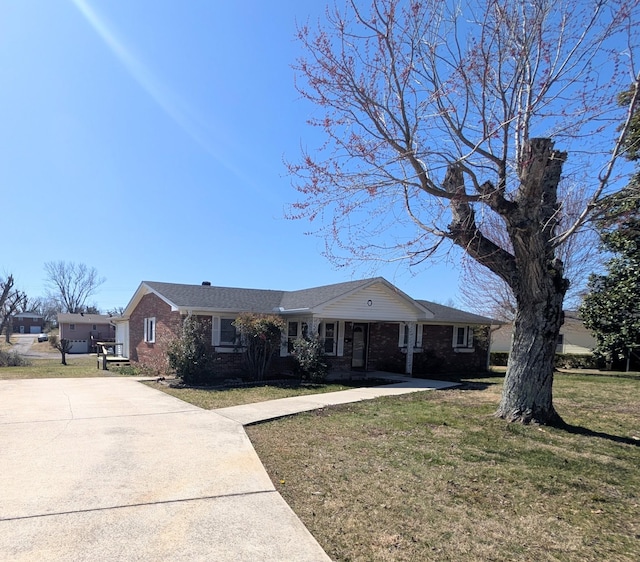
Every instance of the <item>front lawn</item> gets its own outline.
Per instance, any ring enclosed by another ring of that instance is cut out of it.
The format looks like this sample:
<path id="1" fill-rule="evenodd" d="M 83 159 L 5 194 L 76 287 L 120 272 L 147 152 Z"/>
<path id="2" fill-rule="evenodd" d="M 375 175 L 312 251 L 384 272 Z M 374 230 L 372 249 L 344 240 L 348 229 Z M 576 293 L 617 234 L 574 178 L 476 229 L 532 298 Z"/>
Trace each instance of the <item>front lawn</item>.
<path id="1" fill-rule="evenodd" d="M 640 390 L 637 377 L 558 374 L 555 385 L 555 406 L 571 426 L 568 430 L 509 424 L 492 416 L 500 397 L 501 378 L 474 379 L 461 389 L 423 392 L 331 407 L 245 428 L 276 487 L 334 561 L 344 561 L 603 561 L 635 561 L 640 559 Z"/>
<path id="2" fill-rule="evenodd" d="M 29 358 L 30 364 L 26 366 L 12 367 L 0 367 L 0 380 L 17 379 L 44 378 L 72 378 L 114 376 L 119 374 L 111 371 L 104 371 L 97 368 L 96 360 L 96 356 L 82 356 L 66 355 L 67 366 L 62 365 L 60 354 L 56 351 L 56 355 L 51 358 L 41 359 Z"/>
<path id="3" fill-rule="evenodd" d="M 349 389 L 355 386 L 370 386 L 381 383 L 378 381 L 362 381 L 351 383 L 343 383 L 309 384 L 292 381 L 291 383 L 270 383 L 262 385 L 234 388 L 171 388 L 165 384 L 154 382 L 145 382 L 148 386 L 164 392 L 204 409 L 213 409 L 291 397 L 340 391 Z"/>

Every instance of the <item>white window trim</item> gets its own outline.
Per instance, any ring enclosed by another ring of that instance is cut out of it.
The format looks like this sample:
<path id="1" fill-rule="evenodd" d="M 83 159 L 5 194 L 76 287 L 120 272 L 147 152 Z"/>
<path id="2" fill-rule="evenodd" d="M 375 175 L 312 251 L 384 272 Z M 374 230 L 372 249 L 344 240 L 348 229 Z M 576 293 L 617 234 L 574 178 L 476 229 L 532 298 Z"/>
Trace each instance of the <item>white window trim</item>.
<path id="1" fill-rule="evenodd" d="M 323 352 L 328 356 L 336 356 L 338 353 L 338 348 L 339 322 L 334 320 L 327 321 L 323 320 L 320 324 L 320 330 L 318 335 L 323 343 L 323 350 L 324 348 L 324 342 L 326 338 L 326 324 L 333 324 L 334 328 L 333 343 L 333 350 L 330 352 Z"/>
<path id="2" fill-rule="evenodd" d="M 466 325 L 468 326 L 453 325 L 453 331 L 452 346 L 456 352 L 470 352 L 474 351 L 473 326 Z M 464 329 L 464 343 L 459 345 L 458 340 L 458 333 L 459 329 Z"/>
<path id="3" fill-rule="evenodd" d="M 285 328 L 282 332 L 280 355 L 282 357 L 290 356 L 289 349 L 289 342 L 302 337 L 309 335 L 312 328 L 308 318 L 303 319 L 295 319 L 287 320 Z M 296 336 L 289 336 L 289 324 L 297 324 L 297 331 Z M 306 325 L 306 334 L 304 329 Z"/>
<path id="4" fill-rule="evenodd" d="M 155 343 L 156 335 L 156 317 L 149 317 L 144 319 L 144 342 L 149 343 Z"/>
<path id="5" fill-rule="evenodd" d="M 223 319 L 235 321 L 236 317 L 226 316 L 212 316 L 212 345 L 215 349 L 216 352 L 228 353 L 233 352 L 238 352 L 242 351 L 242 347 L 238 345 L 239 341 L 231 342 L 221 342 L 221 324 Z M 238 334 L 237 329 L 236 331 L 236 337 Z"/>
<path id="6" fill-rule="evenodd" d="M 423 332 L 423 324 L 416 324 L 415 335 L 414 350 L 422 350 Z M 404 322 L 399 324 L 398 347 L 402 349 L 406 349 L 407 345 L 404 340 L 405 330 L 409 329 L 408 328 L 408 323 Z"/>

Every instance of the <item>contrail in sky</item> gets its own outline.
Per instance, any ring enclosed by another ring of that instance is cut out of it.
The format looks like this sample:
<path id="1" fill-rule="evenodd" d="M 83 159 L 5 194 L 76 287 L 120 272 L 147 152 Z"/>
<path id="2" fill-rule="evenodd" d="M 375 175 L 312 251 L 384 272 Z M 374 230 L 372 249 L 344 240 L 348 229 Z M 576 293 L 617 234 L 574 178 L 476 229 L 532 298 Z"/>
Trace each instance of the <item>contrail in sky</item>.
<path id="1" fill-rule="evenodd" d="M 70 0 L 115 56 L 127 70 L 132 77 L 151 97 L 176 124 L 183 130 L 198 144 L 226 168 L 250 185 L 256 187 L 252 180 L 220 156 L 215 148 L 211 143 L 198 129 L 197 123 L 203 122 L 189 115 L 184 104 L 149 71 L 130 51 L 107 24 L 85 0 Z"/>

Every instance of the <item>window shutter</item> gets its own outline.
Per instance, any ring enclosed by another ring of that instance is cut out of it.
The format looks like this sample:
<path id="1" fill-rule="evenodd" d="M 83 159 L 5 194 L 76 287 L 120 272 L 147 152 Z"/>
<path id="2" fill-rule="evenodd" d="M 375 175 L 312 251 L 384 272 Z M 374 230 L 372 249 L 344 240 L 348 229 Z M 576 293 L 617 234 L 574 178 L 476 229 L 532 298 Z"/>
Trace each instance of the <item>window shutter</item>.
<path id="1" fill-rule="evenodd" d="M 417 324 L 416 331 L 416 347 L 423 347 L 423 325 L 421 324 Z"/>
<path id="2" fill-rule="evenodd" d="M 220 346 L 220 317 L 216 316 L 212 316 L 212 346 Z"/>
<path id="3" fill-rule="evenodd" d="M 144 318 L 144 331 L 143 340 L 144 342 L 148 342 L 148 319 L 146 318 Z"/>

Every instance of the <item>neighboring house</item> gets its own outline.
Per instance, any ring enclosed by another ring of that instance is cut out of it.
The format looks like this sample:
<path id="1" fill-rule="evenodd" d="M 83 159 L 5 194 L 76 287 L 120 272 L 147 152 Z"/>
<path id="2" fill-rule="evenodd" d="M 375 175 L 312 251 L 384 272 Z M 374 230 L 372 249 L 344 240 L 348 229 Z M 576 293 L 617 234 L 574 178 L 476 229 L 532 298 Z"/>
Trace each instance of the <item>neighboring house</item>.
<path id="1" fill-rule="evenodd" d="M 70 340 L 72 344 L 70 353 L 87 353 L 96 351 L 96 342 L 101 341 L 114 341 L 115 337 L 115 326 L 112 322 L 112 317 L 108 315 L 76 313 L 58 313 L 59 338 Z"/>
<path id="2" fill-rule="evenodd" d="M 565 319 L 560 331 L 556 352 L 561 354 L 584 355 L 591 355 L 596 345 L 595 337 L 592 334 L 584 325 L 577 312 L 573 311 L 565 311 Z M 494 331 L 491 340 L 491 352 L 509 352 L 511 343 L 512 331 L 512 324 L 506 324 Z"/>
<path id="3" fill-rule="evenodd" d="M 24 312 L 13 315 L 12 320 L 12 330 L 15 333 L 30 334 L 38 334 L 43 332 L 45 321 L 43 316 L 33 312 Z"/>
<path id="4" fill-rule="evenodd" d="M 133 361 L 160 370 L 166 367 L 166 352 L 168 344 L 179 335 L 184 318 L 192 314 L 210 319 L 210 341 L 215 350 L 220 373 L 238 373 L 242 366 L 241 345 L 233 323 L 237 316 L 246 312 L 280 315 L 287 324 L 274 370 L 287 373 L 294 367 L 290 355 L 293 341 L 304 335 L 318 335 L 323 340 L 325 352 L 334 371 L 370 370 L 393 370 L 406 373 L 487 369 L 490 326 L 494 322 L 487 318 L 428 302 L 414 300 L 382 277 L 293 291 L 286 291 L 216 287 L 207 282 L 200 285 L 190 285 L 142 281 L 121 317 L 112 319 L 116 325 L 116 341 L 123 343 L 123 355 Z"/>

